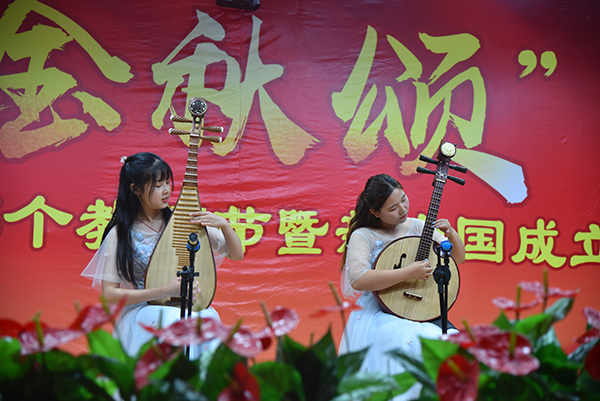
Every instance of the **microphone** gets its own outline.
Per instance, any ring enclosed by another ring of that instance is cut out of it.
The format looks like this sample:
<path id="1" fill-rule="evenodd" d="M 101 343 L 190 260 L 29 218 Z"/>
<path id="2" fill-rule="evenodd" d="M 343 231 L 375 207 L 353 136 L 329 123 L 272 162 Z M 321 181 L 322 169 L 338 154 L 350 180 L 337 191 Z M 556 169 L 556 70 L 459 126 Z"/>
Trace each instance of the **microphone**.
<path id="1" fill-rule="evenodd" d="M 201 245 L 199 239 L 198 241 L 198 236 L 196 233 L 192 232 L 189 236 L 186 247 L 189 251 L 191 251 L 195 252 L 199 250 Z"/>
<path id="2" fill-rule="evenodd" d="M 445 254 L 450 254 L 450 253 L 452 250 L 453 246 L 451 242 L 447 240 L 443 241 L 442 241 L 440 245 L 440 250 Z"/>

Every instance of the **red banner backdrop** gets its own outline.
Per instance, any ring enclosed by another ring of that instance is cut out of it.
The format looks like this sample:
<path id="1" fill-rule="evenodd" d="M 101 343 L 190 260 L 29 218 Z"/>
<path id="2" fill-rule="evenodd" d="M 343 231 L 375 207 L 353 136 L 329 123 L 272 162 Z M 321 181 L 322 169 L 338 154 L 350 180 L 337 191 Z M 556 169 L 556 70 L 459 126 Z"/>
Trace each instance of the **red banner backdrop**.
<path id="1" fill-rule="evenodd" d="M 598 133 L 600 128 L 598 67 L 599 7 L 593 0 L 566 5 L 560 1 L 394 1 L 266 1 L 254 12 L 216 6 L 214 1 L 174 2 L 18 0 L 1 5 L 0 118 L 0 293 L 1 317 L 27 321 L 40 310 L 43 322 L 60 327 L 73 320 L 75 300 L 84 305 L 97 302 L 99 296 L 79 274 L 99 246 L 99 239 L 114 202 L 121 157 L 141 151 L 154 151 L 171 164 L 175 174 L 174 204 L 181 185 L 187 157 L 187 139 L 168 135 L 170 113 L 184 115 L 191 96 L 203 96 L 210 106 L 204 123 L 224 126 L 223 144 L 202 144 L 199 157 L 199 188 L 203 207 L 226 216 L 243 241 L 246 258 L 240 262 L 226 261 L 218 272 L 218 287 L 213 305 L 228 325 L 243 317 L 244 323 L 258 329 L 265 325 L 259 302 L 296 308 L 302 323 L 291 336 L 302 342 L 322 336 L 331 324 L 337 341 L 342 333 L 338 317 L 314 319 L 309 314 L 334 302 L 327 282 L 338 283 L 341 251 L 351 210 L 368 176 L 384 172 L 399 178 L 410 198 L 413 217 L 428 211 L 432 177 L 415 173 L 419 155 L 433 156 L 443 137 L 459 145 L 454 162 L 469 168 L 464 187 L 449 181 L 443 195 L 439 216 L 448 218 L 465 240 L 468 261 L 460 266 L 461 291 L 449 317 L 453 322 L 488 323 L 500 312 L 490 301 L 499 296 L 514 298 L 518 282 L 542 280 L 542 270 L 547 269 L 551 286 L 580 290 L 573 313 L 556 330 L 566 348 L 586 326 L 580 310 L 585 306 L 600 307 L 597 289 L 600 276 Z"/>

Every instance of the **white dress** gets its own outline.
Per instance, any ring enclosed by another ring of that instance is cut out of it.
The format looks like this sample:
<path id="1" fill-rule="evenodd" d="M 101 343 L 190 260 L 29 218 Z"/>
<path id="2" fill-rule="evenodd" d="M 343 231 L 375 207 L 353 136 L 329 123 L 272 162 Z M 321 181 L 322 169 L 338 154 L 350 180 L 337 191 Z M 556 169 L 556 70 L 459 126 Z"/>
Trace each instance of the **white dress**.
<path id="1" fill-rule="evenodd" d="M 361 367 L 361 371 L 370 372 L 378 371 L 397 375 L 405 370 L 399 362 L 387 356 L 386 352 L 396 349 L 400 349 L 420 359 L 421 351 L 420 337 L 437 338 L 441 336 L 442 332 L 440 327 L 432 323 L 426 322 L 422 323 L 405 319 L 383 312 L 376 300 L 372 292 L 359 292 L 352 289 L 352 284 L 367 271 L 372 269 L 373 264 L 379 254 L 388 244 L 396 239 L 385 235 L 368 228 L 360 228 L 353 232 L 348 245 L 346 263 L 342 272 L 341 284 L 344 295 L 348 298 L 361 294 L 356 303 L 364 309 L 351 312 L 349 317 L 340 344 L 339 354 L 343 354 L 369 348 Z M 394 398 L 395 401 L 417 399 L 421 390 L 421 385 L 417 383 L 402 395 Z M 421 236 L 424 224 L 422 220 L 411 218 L 412 224 L 405 236 Z M 446 238 L 435 230 L 433 239 L 439 243 Z M 449 328 L 448 333 L 457 332 Z M 430 262 L 435 266 L 435 261 Z"/>
<path id="2" fill-rule="evenodd" d="M 115 227 L 111 230 L 90 262 L 81 275 L 93 280 L 92 286 L 102 292 L 102 281 L 118 283 L 121 288 L 128 288 L 143 289 L 145 274 L 148 267 L 149 260 L 159 238 L 159 233 L 150 230 L 142 224 L 136 222 L 132 227 L 131 233 L 134 250 L 134 275 L 135 281 L 133 285 L 118 275 L 116 262 L 117 246 L 117 233 Z M 156 305 L 150 305 L 145 302 L 125 306 L 115 324 L 113 336 L 119 339 L 125 351 L 130 355 L 135 356 L 142 346 L 152 338 L 152 334 L 141 327 L 140 323 L 156 327 L 166 327 L 180 319 L 181 309 L 176 307 Z M 218 228 L 207 227 L 209 239 L 212 247 L 216 265 L 219 266 L 224 257 L 228 255 L 228 248 L 222 232 Z M 199 357 L 202 351 L 216 346 L 217 344 L 203 344 L 190 347 L 190 358 L 195 359 Z M 210 317 L 220 320 L 218 313 L 211 307 L 198 312 L 201 317 Z M 197 312 L 192 316 L 198 316 Z"/>

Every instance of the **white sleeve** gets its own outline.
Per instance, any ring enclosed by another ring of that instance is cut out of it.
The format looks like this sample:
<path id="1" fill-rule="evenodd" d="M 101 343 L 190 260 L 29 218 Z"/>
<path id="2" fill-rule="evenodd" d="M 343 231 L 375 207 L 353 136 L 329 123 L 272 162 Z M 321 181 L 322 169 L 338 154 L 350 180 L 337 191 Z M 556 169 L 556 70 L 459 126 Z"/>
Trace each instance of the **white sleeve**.
<path id="1" fill-rule="evenodd" d="M 116 227 L 113 227 L 89 263 L 81 274 L 83 276 L 93 280 L 92 287 L 102 292 L 102 281 L 105 281 L 119 283 L 123 286 L 131 287 L 131 284 L 127 284 L 119 275 L 117 269 L 116 257 L 117 255 L 117 236 Z"/>
<path id="2" fill-rule="evenodd" d="M 213 227 L 207 227 L 207 231 L 210 243 L 213 253 L 216 268 L 218 268 L 222 262 L 224 258 L 229 255 L 228 247 L 224 236 L 221 230 L 217 228 Z"/>
<path id="3" fill-rule="evenodd" d="M 357 295 L 360 292 L 353 289 L 352 284 L 372 268 L 371 257 L 371 249 L 372 247 L 368 240 L 362 233 L 355 231 L 351 236 L 347 246 L 346 260 L 342 272 L 341 286 L 343 294 L 347 297 L 352 297 Z"/>

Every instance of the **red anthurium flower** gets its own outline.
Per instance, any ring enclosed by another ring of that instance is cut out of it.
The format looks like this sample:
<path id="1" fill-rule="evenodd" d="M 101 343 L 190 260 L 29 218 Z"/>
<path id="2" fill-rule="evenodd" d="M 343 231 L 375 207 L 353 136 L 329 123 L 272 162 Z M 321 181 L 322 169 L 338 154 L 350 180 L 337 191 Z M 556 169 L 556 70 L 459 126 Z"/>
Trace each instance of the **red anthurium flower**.
<path id="1" fill-rule="evenodd" d="M 292 309 L 287 308 L 279 306 L 270 312 L 272 323 L 271 327 L 275 336 L 282 336 L 290 332 L 297 327 L 299 322 L 299 318 L 296 312 Z"/>
<path id="2" fill-rule="evenodd" d="M 539 361 L 532 354 L 531 346 L 528 340 L 520 334 L 500 331 L 496 326 L 485 326 L 481 325 L 447 336 L 448 341 L 459 344 L 482 363 L 497 371 L 514 375 L 525 375 L 535 370 L 539 367 Z M 514 336 L 514 342 L 511 348 L 511 336 Z"/>
<path id="3" fill-rule="evenodd" d="M 193 318 L 180 320 L 163 329 L 156 329 L 150 326 L 142 325 L 143 328 L 150 332 L 161 341 L 174 346 L 184 346 L 195 345 L 210 341 L 216 338 L 221 339 L 226 338 L 228 332 L 221 322 L 212 318 L 207 317 L 205 318 Z"/>
<path id="4" fill-rule="evenodd" d="M 263 350 L 266 350 L 272 342 L 272 337 L 275 336 L 279 337 L 284 335 L 296 328 L 299 322 L 299 318 L 296 312 L 292 309 L 279 306 L 274 309 L 270 312 L 268 311 L 265 303 L 261 301 L 261 305 L 267 321 L 267 326 L 259 333 L 255 334 L 255 338 L 259 339 L 262 344 Z"/>
<path id="5" fill-rule="evenodd" d="M 249 330 L 243 327 L 236 325 L 229 329 L 227 336 L 222 341 L 233 351 L 239 355 L 249 358 L 253 357 L 259 354 L 263 351 L 263 343 L 260 337 L 254 334 Z"/>
<path id="6" fill-rule="evenodd" d="M 125 297 L 123 297 L 120 303 L 117 305 L 112 304 L 108 305 L 99 304 L 86 307 L 83 311 L 80 312 L 76 320 L 71 324 L 70 328 L 88 333 L 98 329 L 103 325 L 109 322 L 114 322 L 116 318 L 121 311 L 125 304 Z"/>
<path id="7" fill-rule="evenodd" d="M 591 377 L 596 380 L 600 381 L 600 342 L 598 342 L 589 352 L 586 358 L 585 363 L 585 369 Z"/>
<path id="8" fill-rule="evenodd" d="M 540 303 L 540 299 L 536 299 L 530 303 L 524 304 L 522 303 L 517 306 L 516 302 L 507 298 L 503 297 L 498 297 L 494 299 L 493 298 L 492 303 L 502 310 L 509 311 L 514 311 L 518 312 L 530 309 L 534 307 Z"/>
<path id="9" fill-rule="evenodd" d="M 331 306 L 323 307 L 318 310 L 310 315 L 311 317 L 318 318 L 322 317 L 334 312 L 344 312 L 348 311 L 359 310 L 363 308 L 357 305 L 353 302 L 344 301 L 340 304 Z"/>
<path id="10" fill-rule="evenodd" d="M 594 328 L 599 329 L 600 329 L 600 311 L 595 309 L 591 307 L 584 307 L 583 312 L 587 320 L 587 323 Z"/>
<path id="11" fill-rule="evenodd" d="M 138 389 L 141 389 L 149 383 L 149 375 L 152 373 L 165 363 L 175 353 L 170 345 L 166 343 L 160 343 L 149 348 L 141 357 L 137 362 L 135 367 L 134 376 L 135 382 Z"/>
<path id="12" fill-rule="evenodd" d="M 545 296 L 544 284 L 540 282 L 522 282 L 518 285 L 520 285 L 523 291 L 534 293 L 537 297 L 542 299 L 544 298 L 567 297 L 572 297 L 576 296 L 579 290 L 563 290 L 559 288 L 555 287 L 548 287 L 548 292 Z"/>
<path id="13" fill-rule="evenodd" d="M 271 313 L 272 322 L 271 327 L 267 327 L 260 332 L 256 334 L 238 324 L 229 328 L 222 325 L 220 321 L 210 318 L 191 318 L 178 321 L 163 329 L 157 329 L 150 326 L 142 325 L 143 328 L 150 332 L 160 341 L 177 347 L 195 345 L 217 339 L 221 341 L 238 354 L 247 357 L 253 357 L 260 353 L 270 346 L 273 335 L 280 336 L 286 334 L 298 325 L 299 319 L 295 311 L 287 308 L 277 307 Z"/>
<path id="14" fill-rule="evenodd" d="M 477 358 L 482 363 L 497 371 L 518 376 L 526 375 L 535 370 L 539 367 L 539 360 L 533 356 L 531 346 L 528 340 L 519 334 L 508 332 L 500 332 L 493 334 L 488 334 L 483 336 L 479 336 L 477 342 L 468 348 L 468 352 Z M 514 346 L 511 353 L 511 335 L 516 336 Z"/>
<path id="15" fill-rule="evenodd" d="M 576 342 L 580 344 L 584 344 L 593 340 L 599 337 L 600 337 L 600 330 L 595 328 L 592 328 L 585 333 L 579 337 L 575 339 Z"/>
<path id="16" fill-rule="evenodd" d="M 21 344 L 21 354 L 26 355 L 38 352 L 45 352 L 70 342 L 81 336 L 83 334 L 80 330 L 68 329 L 62 329 L 42 327 L 41 331 L 42 335 L 36 328 L 20 332 L 18 338 Z"/>
<path id="17" fill-rule="evenodd" d="M 555 287 L 549 287 L 548 291 L 547 298 L 566 297 L 574 297 L 579 293 L 579 289 L 575 290 L 563 290 L 559 288 Z"/>
<path id="18" fill-rule="evenodd" d="M 233 379 L 231 384 L 222 391 L 218 396 L 217 401 L 260 401 L 260 390 L 259 385 L 256 379 L 248 370 L 245 364 L 239 362 L 234 366 Z"/>
<path id="19" fill-rule="evenodd" d="M 484 337 L 491 334 L 496 334 L 500 332 L 500 330 L 497 326 L 489 325 L 477 325 L 470 328 L 469 331 L 465 330 L 460 331 L 456 333 L 451 334 L 447 336 L 448 341 L 461 345 L 464 348 L 468 348 L 472 346 L 477 343 L 479 337 Z"/>
<path id="20" fill-rule="evenodd" d="M 253 357 L 260 353 L 269 347 L 272 341 L 272 336 L 283 336 L 296 328 L 299 322 L 299 318 L 296 312 L 292 309 L 279 306 L 268 313 L 268 319 L 270 319 L 270 327 L 266 327 L 260 332 L 256 334 L 239 325 L 234 326 L 229 329 L 229 333 L 223 341 L 235 352 L 240 355 L 247 357 Z"/>
<path id="21" fill-rule="evenodd" d="M 480 370 L 478 361 L 474 360 L 468 361 L 463 355 L 454 355 L 443 362 L 440 366 L 437 382 L 437 390 L 440 401 L 473 401 L 477 398 L 479 375 Z"/>
<path id="22" fill-rule="evenodd" d="M 600 337 L 600 311 L 590 307 L 584 307 L 583 313 L 587 320 L 587 323 L 593 327 L 581 336 L 575 339 L 576 342 L 582 344 L 586 343 Z"/>
<path id="23" fill-rule="evenodd" d="M 0 337 L 6 337 L 6 336 L 14 338 L 18 338 L 20 332 L 26 328 L 19 323 L 15 321 L 7 319 L 0 319 Z M 29 323 L 29 325 L 33 325 L 33 323 Z M 29 328 L 36 328 L 33 326 Z"/>
<path id="24" fill-rule="evenodd" d="M 28 322 L 24 326 L 15 321 L 6 319 L 0 319 L 0 337 L 8 336 L 18 339 L 21 344 L 21 354 L 26 355 L 38 352 L 45 352 L 72 341 L 83 334 L 78 330 L 66 329 L 50 328 L 43 323 L 36 324 L 36 322 Z"/>
<path id="25" fill-rule="evenodd" d="M 269 348 L 272 342 L 273 331 L 269 327 L 265 327 L 262 331 L 254 335 L 261 342 L 263 350 L 265 350 Z"/>

